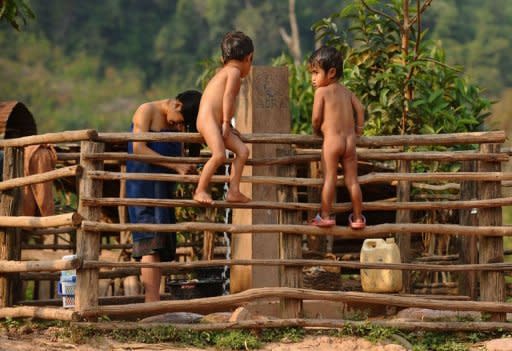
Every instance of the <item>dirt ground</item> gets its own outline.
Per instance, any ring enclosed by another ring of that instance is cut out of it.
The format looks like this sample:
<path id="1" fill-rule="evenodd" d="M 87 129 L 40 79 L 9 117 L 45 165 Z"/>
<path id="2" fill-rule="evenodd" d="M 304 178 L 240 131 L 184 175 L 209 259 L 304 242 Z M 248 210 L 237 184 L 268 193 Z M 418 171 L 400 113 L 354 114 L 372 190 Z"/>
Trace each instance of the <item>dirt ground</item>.
<path id="1" fill-rule="evenodd" d="M 86 343 L 77 344 L 70 341 L 70 337 L 63 337 L 68 329 L 64 328 L 52 327 L 45 329 L 32 329 L 22 326 L 13 331 L 9 331 L 4 328 L 0 328 L 0 351 L 37 351 L 41 350 L 48 351 L 74 350 L 81 351 L 149 351 L 158 350 L 181 351 L 209 351 L 220 350 L 213 347 L 207 348 L 198 348 L 168 343 L 151 344 L 135 342 L 121 342 L 101 336 L 88 338 Z M 351 337 L 337 337 L 321 335 L 309 335 L 299 342 L 279 342 L 264 344 L 258 351 L 406 351 L 412 349 L 411 345 L 404 347 L 406 340 L 402 340 L 401 345 L 390 342 L 386 343 L 373 343 L 363 338 Z M 471 346 L 457 347 L 456 350 L 481 351 L 512 351 L 512 337 L 477 342 Z"/>
<path id="2" fill-rule="evenodd" d="M 213 348 L 201 349 L 183 346 L 167 343 L 153 344 L 135 343 L 123 343 L 102 337 L 92 338 L 85 344 L 75 344 L 68 341 L 63 341 L 58 335 L 63 331 L 53 327 L 43 330 L 37 330 L 37 331 L 9 333 L 4 331 L 0 333 L 0 351 L 37 351 L 42 350 L 47 351 L 68 350 L 91 351 L 126 351 L 130 350 L 137 351 L 150 350 L 195 351 L 216 350 Z M 408 349 L 396 344 L 374 344 L 364 339 L 351 337 L 341 338 L 326 336 L 308 336 L 301 341 L 296 343 L 290 343 L 284 342 L 267 344 L 258 350 L 265 351 L 356 351 L 362 350 L 375 351 L 404 351 Z"/>

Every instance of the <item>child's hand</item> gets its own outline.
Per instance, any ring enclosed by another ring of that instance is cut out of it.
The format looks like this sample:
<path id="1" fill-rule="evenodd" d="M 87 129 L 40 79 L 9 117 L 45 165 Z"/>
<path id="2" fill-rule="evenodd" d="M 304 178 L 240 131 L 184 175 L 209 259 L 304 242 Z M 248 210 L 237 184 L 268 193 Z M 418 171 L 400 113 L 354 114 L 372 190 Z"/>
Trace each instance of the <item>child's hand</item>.
<path id="1" fill-rule="evenodd" d="M 241 138 L 241 134 L 237 129 L 232 127 L 231 130 L 232 133 L 238 137 Z"/>
<path id="2" fill-rule="evenodd" d="M 224 139 L 227 138 L 227 137 L 231 131 L 231 125 L 229 121 L 224 121 L 222 125 L 222 136 Z"/>
<path id="3" fill-rule="evenodd" d="M 173 164 L 173 167 L 176 172 L 181 175 L 191 174 L 196 173 L 196 169 L 194 165 L 190 164 Z"/>

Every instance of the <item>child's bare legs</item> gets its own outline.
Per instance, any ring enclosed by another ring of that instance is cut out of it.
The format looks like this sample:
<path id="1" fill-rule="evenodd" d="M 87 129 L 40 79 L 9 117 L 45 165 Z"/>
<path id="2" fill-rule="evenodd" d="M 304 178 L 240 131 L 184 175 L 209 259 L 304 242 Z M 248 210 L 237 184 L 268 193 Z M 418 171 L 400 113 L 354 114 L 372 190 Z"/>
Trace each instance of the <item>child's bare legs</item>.
<path id="1" fill-rule="evenodd" d="M 144 287 L 145 295 L 145 302 L 151 302 L 160 301 L 160 290 L 161 272 L 160 268 L 141 268 L 141 279 Z M 151 263 L 160 262 L 160 258 L 158 254 L 148 255 L 142 257 L 141 262 L 144 263 Z"/>
<path id="2" fill-rule="evenodd" d="M 220 128 L 212 118 L 209 120 L 205 120 L 205 122 L 202 126 L 199 131 L 210 149 L 212 154 L 211 158 L 206 162 L 201 173 L 197 187 L 193 197 L 194 200 L 201 203 L 212 204 L 213 201 L 208 189 L 209 184 L 212 177 L 220 165 L 224 164 L 226 160 L 224 141 L 222 137 Z"/>
<path id="3" fill-rule="evenodd" d="M 362 212 L 362 193 L 357 177 L 357 166 L 356 145 L 356 141 L 355 137 L 347 137 L 346 151 L 343 157 L 342 161 L 344 173 L 344 178 L 345 184 L 350 195 L 353 209 L 353 219 L 355 223 L 363 223 Z"/>
<path id="4" fill-rule="evenodd" d="M 245 164 L 249 156 L 249 151 L 247 147 L 236 134 L 230 133 L 225 141 L 226 147 L 234 152 L 236 156 L 232 164 L 230 178 L 230 184 L 229 189 L 226 195 L 226 200 L 229 202 L 243 202 L 241 203 L 249 202 L 251 199 L 245 195 L 240 192 L 240 181 Z"/>
<path id="5" fill-rule="evenodd" d="M 339 136 L 331 137 L 324 137 L 324 142 L 322 148 L 322 163 L 324 175 L 324 184 L 322 188 L 320 214 L 323 219 L 328 219 L 330 215 L 333 203 L 336 193 L 337 173 L 339 157 L 344 151 L 345 146 L 342 140 Z"/>

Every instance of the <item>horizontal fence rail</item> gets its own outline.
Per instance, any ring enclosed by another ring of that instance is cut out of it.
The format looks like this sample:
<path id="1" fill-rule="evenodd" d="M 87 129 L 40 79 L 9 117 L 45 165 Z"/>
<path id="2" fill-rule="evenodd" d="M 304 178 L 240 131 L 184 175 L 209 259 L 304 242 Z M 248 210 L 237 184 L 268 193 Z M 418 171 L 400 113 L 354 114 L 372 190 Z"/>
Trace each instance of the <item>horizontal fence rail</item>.
<path id="1" fill-rule="evenodd" d="M 201 231 L 228 232 L 234 234 L 242 234 L 246 233 L 263 234 L 285 233 L 293 234 L 327 236 L 328 235 L 337 236 L 345 238 L 374 238 L 399 233 L 423 234 L 424 233 L 453 235 L 476 236 L 493 236 L 497 237 L 508 236 L 512 236 L 512 227 L 504 226 L 482 226 L 478 227 L 449 224 L 423 224 L 411 223 L 383 224 L 368 226 L 364 229 L 356 230 L 346 227 L 342 227 L 318 228 L 313 226 L 297 225 L 272 224 L 250 225 L 240 225 L 200 222 L 182 222 L 178 224 L 113 224 L 101 222 L 82 221 L 82 229 L 86 231 L 96 232 L 109 231 L 133 231 L 166 232 L 189 231 L 187 232 Z"/>
<path id="2" fill-rule="evenodd" d="M 395 173 L 374 172 L 358 177 L 359 184 L 380 183 L 389 183 L 397 181 L 495 181 L 512 180 L 512 172 L 448 172 L 426 173 Z M 161 173 L 130 173 L 99 171 L 90 171 L 86 174 L 93 179 L 100 180 L 152 180 L 176 182 L 191 183 L 197 183 L 199 179 L 199 175 L 180 175 Z M 300 186 L 311 186 L 320 187 L 324 184 L 322 179 L 317 179 L 290 177 L 256 176 L 241 176 L 241 183 Z M 210 182 L 217 183 L 224 183 L 229 181 L 229 176 L 213 176 Z M 337 186 L 344 186 L 343 176 L 338 176 Z"/>
<path id="3" fill-rule="evenodd" d="M 98 297 L 99 279 L 116 279 L 140 274 L 141 268 L 160 268 L 165 274 L 183 274 L 200 268 L 246 266 L 278 267 L 283 272 L 298 271 L 297 280 L 301 279 L 301 267 L 316 267 L 346 269 L 378 269 L 435 273 L 442 272 L 463 272 L 501 277 L 512 270 L 512 263 L 483 260 L 479 263 L 467 263 L 462 254 L 449 261 L 439 258 L 435 262 L 379 263 L 292 258 L 281 252 L 281 259 L 231 259 L 185 262 L 142 263 L 138 262 L 113 262 L 100 259 L 99 252 L 103 249 L 130 250 L 131 244 L 101 244 L 102 234 L 115 235 L 122 232 L 126 235 L 134 231 L 204 233 L 240 235 L 249 233 L 257 235 L 277 234 L 300 239 L 305 236 L 357 239 L 393 237 L 397 234 L 436 234 L 473 239 L 488 243 L 512 235 L 512 226 L 502 226 L 500 222 L 480 221 L 481 226 L 449 224 L 393 223 L 370 225 L 361 230 L 338 226 L 323 228 L 300 224 L 298 220 L 276 224 L 227 224 L 202 221 L 167 224 L 144 224 L 108 223 L 101 219 L 100 212 L 105 207 L 117 207 L 120 215 L 126 206 L 187 207 L 214 209 L 254 209 L 281 210 L 280 216 L 297 211 L 318 211 L 319 203 L 297 202 L 297 198 L 287 197 L 278 201 L 252 201 L 248 203 L 234 203 L 219 200 L 208 206 L 189 199 L 154 199 L 115 197 L 102 197 L 103 181 L 120 181 L 120 187 L 129 180 L 164 181 L 184 183 L 197 183 L 199 175 L 126 173 L 115 171 L 125 161 L 203 164 L 209 157 L 172 157 L 135 155 L 124 152 L 103 152 L 106 143 L 120 144 L 132 141 L 163 141 L 203 143 L 203 138 L 197 133 L 98 133 L 94 130 L 54 133 L 0 141 L 0 148 L 17 148 L 42 143 L 81 142 L 81 152 L 59 153 L 57 159 L 65 164 L 81 163 L 28 177 L 13 178 L 0 182 L 0 192 L 9 192 L 19 187 L 71 177 L 80 178 L 79 213 L 73 213 L 44 217 L 0 216 L 0 229 L 24 228 L 21 236 L 65 233 L 74 239 L 52 245 L 28 243 L 21 244 L 20 248 L 34 250 L 49 248 L 56 250 L 77 250 L 78 258 L 73 260 L 20 261 L 15 259 L 0 259 L 0 279 L 15 277 L 21 281 L 59 280 L 59 271 L 77 269 L 77 306 L 75 311 L 46 307 L 60 303 L 59 299 L 17 302 L 39 306 L 0 307 L 0 318 L 29 317 L 66 320 L 93 319 L 101 316 L 130 317 L 169 312 L 225 311 L 260 299 L 278 299 L 282 301 L 322 300 L 348 303 L 373 304 L 494 313 L 512 312 L 512 305 L 499 301 L 468 301 L 469 296 L 429 296 L 323 291 L 284 287 L 253 289 L 231 295 L 189 300 L 167 301 L 140 304 L 144 296 Z M 469 133 L 358 137 L 358 160 L 375 162 L 383 170 L 392 169 L 396 164 L 412 161 L 436 161 L 461 164 L 495 165 L 510 161 L 511 150 L 486 144 L 502 144 L 507 137 L 503 131 Z M 512 206 L 512 197 L 502 196 L 497 193 L 467 200 L 458 200 L 458 192 L 462 193 L 468 182 L 498 186 L 512 184 L 512 172 L 502 172 L 501 168 L 483 167 L 481 172 L 371 172 L 358 177 L 359 184 L 387 183 L 394 186 L 401 182 L 409 182 L 410 187 L 430 192 L 425 199 L 436 199 L 442 201 L 424 201 L 418 197 L 419 201 L 402 201 L 396 197 L 363 203 L 363 211 L 399 211 L 476 210 L 476 216 L 504 206 Z M 242 141 L 253 144 L 283 144 L 276 157 L 261 157 L 248 160 L 247 166 L 283 166 L 278 168 L 320 161 L 322 138 L 310 135 L 260 133 L 241 135 Z M 325 182 L 321 179 L 289 176 L 296 173 L 277 172 L 278 176 L 242 176 L 242 182 L 262 185 L 279 186 L 279 192 L 290 187 L 319 188 Z M 464 151 L 423 151 L 421 145 L 464 145 Z M 353 207 L 350 202 L 334 204 L 333 213 L 349 212 Z M 227 183 L 229 176 L 214 175 L 212 183 Z M 275 323 L 305 323 L 302 319 L 285 319 Z M 344 186 L 344 176 L 338 176 L 337 186 Z M 104 171 L 104 164 L 114 171 Z M 163 294 L 164 299 L 170 298 L 170 294 Z M 304 252 L 299 244 L 297 252 Z M 476 151 L 475 144 L 483 147 Z"/>
<path id="4" fill-rule="evenodd" d="M 89 129 L 87 130 L 67 131 L 56 133 L 51 133 L 29 136 L 13 139 L 8 139 L 0 140 L 0 148 L 11 147 L 23 147 L 31 145 L 42 144 L 52 144 L 74 142 L 88 140 L 95 140 L 98 134 L 96 130 Z"/>
<path id="5" fill-rule="evenodd" d="M 84 203 L 88 206 L 141 206 L 164 207 L 181 207 L 232 208 L 273 209 L 290 210 L 313 211 L 318 209 L 319 204 L 315 203 L 285 202 L 257 201 L 252 201 L 249 203 L 234 203 L 220 200 L 216 200 L 213 205 L 198 203 L 194 200 L 180 199 L 151 199 L 139 198 L 135 199 L 127 198 L 88 198 L 83 198 Z M 507 197 L 487 200 L 463 200 L 429 202 L 425 201 L 411 202 L 379 201 L 363 202 L 363 210 L 370 211 L 386 211 L 402 209 L 415 210 L 454 209 L 470 209 L 499 207 L 512 205 L 512 197 Z M 331 212 L 336 213 L 347 212 L 352 209 L 352 204 L 347 202 L 334 204 Z"/>
<path id="6" fill-rule="evenodd" d="M 506 135 L 504 131 L 490 131 L 488 132 L 476 132 L 443 134 L 421 135 L 381 136 L 363 137 L 359 137 L 357 145 L 363 147 L 404 146 L 441 145 L 477 144 L 484 143 L 503 143 L 506 139 Z M 200 143 L 205 142 L 199 133 L 163 133 L 99 133 L 95 141 L 109 143 L 118 143 L 132 141 L 170 141 Z M 241 137 L 244 142 L 254 144 L 288 144 L 311 145 L 321 145 L 323 139 L 317 136 L 305 135 L 282 134 L 264 133 L 256 134 L 242 134 Z"/>

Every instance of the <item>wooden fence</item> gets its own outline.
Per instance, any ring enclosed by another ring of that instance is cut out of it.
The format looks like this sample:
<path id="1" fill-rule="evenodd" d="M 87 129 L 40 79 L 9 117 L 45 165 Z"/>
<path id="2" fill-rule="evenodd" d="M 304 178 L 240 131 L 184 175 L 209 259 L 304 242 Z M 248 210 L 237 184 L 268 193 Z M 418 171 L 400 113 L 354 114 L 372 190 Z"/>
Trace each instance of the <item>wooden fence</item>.
<path id="1" fill-rule="evenodd" d="M 63 320 L 94 319 L 100 316 L 124 317 L 178 311 L 198 311 L 229 310 L 248 302 L 263 298 L 281 299 L 283 318 L 301 318 L 302 301 L 307 299 L 466 311 L 491 312 L 493 322 L 504 321 L 506 312 L 512 312 L 512 305 L 505 302 L 505 272 L 512 271 L 512 263 L 504 263 L 503 237 L 512 235 L 512 227 L 502 225 L 501 207 L 512 205 L 512 197 L 500 197 L 500 186 L 512 184 L 512 173 L 502 172 L 501 163 L 508 161 L 510 152 L 499 150 L 506 136 L 502 131 L 452 134 L 361 137 L 358 142 L 358 160 L 404 163 L 433 161 L 461 163 L 465 170 L 456 172 L 403 172 L 385 173 L 375 172 L 359 177 L 360 184 L 383 183 L 404 184 L 409 188 L 412 183 L 423 182 L 428 187 L 441 189 L 460 184 L 462 200 L 411 201 L 406 190 L 393 200 L 368 201 L 363 203 L 363 211 L 398 211 L 397 222 L 372 225 L 358 231 L 338 226 L 326 229 L 297 224 L 295 213 L 316 210 L 320 204 L 299 202 L 292 196 L 283 195 L 276 201 L 254 201 L 244 204 L 215 201 L 214 208 L 264 209 L 281 211 L 281 223 L 247 225 L 204 222 L 185 222 L 164 225 L 146 224 L 107 223 L 100 220 L 100 207 L 122 207 L 136 205 L 175 207 L 209 207 L 187 199 L 138 199 L 102 196 L 102 182 L 138 179 L 197 183 L 198 175 L 148 174 L 134 174 L 104 170 L 105 162 L 129 160 L 204 163 L 208 158 L 152 157 L 105 151 L 107 144 L 134 141 L 158 141 L 203 142 L 199 134 L 185 133 L 97 133 L 92 130 L 50 134 L 0 141 L 0 148 L 4 149 L 4 179 L 0 184 L 0 317 L 32 317 Z M 192 300 L 112 305 L 112 299 L 98 297 L 99 279 L 113 273 L 100 272 L 100 268 L 113 267 L 119 269 L 118 276 L 137 274 L 140 267 L 158 267 L 168 270 L 184 270 L 201 267 L 234 265 L 284 267 L 280 287 L 259 288 L 229 295 Z M 281 232 L 281 259 L 243 259 L 160 263 L 108 262 L 99 260 L 101 232 L 118 232 L 135 230 L 161 232 L 227 232 L 234 236 L 244 233 L 259 235 Z M 468 272 L 459 282 L 462 293 L 476 301 L 469 301 L 465 298 L 439 300 L 434 296 L 310 290 L 301 288 L 301 267 L 328 266 L 352 268 L 383 268 L 403 271 L 406 281 L 411 271 L 450 272 Z M 398 236 L 404 263 L 399 264 L 367 263 L 302 259 L 301 244 L 302 235 L 364 238 Z M 292 165 L 320 160 L 318 147 L 322 141 L 317 137 L 281 134 L 242 135 L 244 142 L 294 145 L 294 154 L 249 160 L 248 165 L 255 167 L 274 165 L 279 168 L 278 176 L 243 176 L 242 182 L 280 186 L 281 192 L 299 187 L 320 188 L 323 180 L 297 177 L 289 171 Z M 77 177 L 79 202 L 77 212 L 45 217 L 19 217 L 20 187 L 70 176 Z M 61 270 L 77 269 L 76 304 L 74 310 L 44 306 L 18 306 L 14 298 L 21 277 L 34 278 L 37 271 L 53 277 Z M 21 261 L 20 228 L 30 229 L 39 234 L 77 229 L 76 250 L 78 259 L 70 261 Z M 53 171 L 28 177 L 21 177 L 23 146 L 41 143 L 64 143 L 81 141 L 79 154 L 66 155 L 68 159 L 79 158 L 79 165 L 59 168 Z M 460 264 L 411 263 L 410 244 L 411 236 L 424 233 L 441 234 L 460 237 Z M 403 222 L 414 210 L 450 209 L 461 211 L 461 224 L 432 224 Z M 459 146 L 466 151 L 419 151 L 430 145 Z M 340 213 L 351 211 L 351 203 L 336 203 L 333 212 Z M 212 182 L 223 183 L 228 180 L 226 176 L 214 176 Z M 477 223 L 466 214 L 471 210 L 478 211 Z M 464 191 L 469 184 L 475 189 L 469 198 Z M 338 185 L 343 186 L 343 177 L 339 176 Z M 471 144 L 479 144 L 479 149 L 471 149 Z M 407 152 L 399 151 L 404 146 L 409 148 Z"/>

